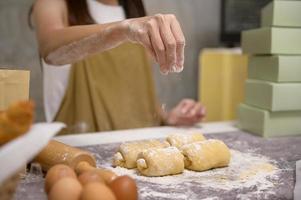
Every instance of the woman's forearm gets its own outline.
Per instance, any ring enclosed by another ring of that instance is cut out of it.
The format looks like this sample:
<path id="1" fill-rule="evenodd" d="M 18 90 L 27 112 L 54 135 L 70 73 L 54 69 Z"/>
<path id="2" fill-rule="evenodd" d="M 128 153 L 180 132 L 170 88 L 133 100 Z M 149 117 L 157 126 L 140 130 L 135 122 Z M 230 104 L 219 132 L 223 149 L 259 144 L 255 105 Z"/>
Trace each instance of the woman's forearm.
<path id="1" fill-rule="evenodd" d="M 40 40 L 40 51 L 43 57 L 47 63 L 55 65 L 61 65 L 73 63 L 82 59 L 89 55 L 90 55 L 113 48 L 126 41 L 127 39 L 126 32 L 127 30 L 126 21 L 121 22 L 117 22 L 99 25 L 95 25 L 75 26 L 58 29 L 54 30 L 47 34 L 44 38 Z"/>
<path id="2" fill-rule="evenodd" d="M 43 18 L 47 16 L 36 16 L 37 32 L 40 48 L 40 52 L 47 63 L 57 65 L 69 64 L 82 59 L 89 55 L 104 51 L 113 48 L 126 41 L 138 43 L 144 46 L 149 53 L 160 65 L 160 71 L 164 74 L 171 72 L 182 72 L 184 65 L 184 55 L 185 39 L 179 24 L 174 15 L 166 15 L 156 14 L 158 15 L 139 18 L 134 18 L 112 23 L 96 25 L 75 26 L 69 27 L 61 21 L 59 17 L 49 22 Z M 38 19 L 43 19 L 39 23 Z"/>

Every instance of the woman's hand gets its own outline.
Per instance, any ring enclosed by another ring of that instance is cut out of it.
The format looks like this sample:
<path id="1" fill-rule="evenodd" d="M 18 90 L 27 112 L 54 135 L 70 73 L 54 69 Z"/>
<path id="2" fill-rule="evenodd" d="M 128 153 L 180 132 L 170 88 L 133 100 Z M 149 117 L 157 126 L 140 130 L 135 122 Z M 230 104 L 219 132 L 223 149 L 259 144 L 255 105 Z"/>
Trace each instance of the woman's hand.
<path id="1" fill-rule="evenodd" d="M 129 41 L 136 42 L 142 44 L 148 51 L 154 59 L 158 62 L 160 66 L 160 70 L 163 74 L 167 74 L 170 72 L 180 72 L 183 70 L 184 58 L 184 53 L 185 39 L 179 23 L 174 15 L 170 14 L 165 15 L 161 14 L 156 14 L 158 15 L 125 20 L 124 23 L 127 29 L 126 34 Z"/>
<path id="2" fill-rule="evenodd" d="M 206 110 L 204 106 L 202 106 L 202 104 L 191 99 L 184 99 L 174 108 L 166 115 L 166 122 L 168 125 L 183 126 L 189 126 L 199 122 L 204 118 L 206 114 Z"/>

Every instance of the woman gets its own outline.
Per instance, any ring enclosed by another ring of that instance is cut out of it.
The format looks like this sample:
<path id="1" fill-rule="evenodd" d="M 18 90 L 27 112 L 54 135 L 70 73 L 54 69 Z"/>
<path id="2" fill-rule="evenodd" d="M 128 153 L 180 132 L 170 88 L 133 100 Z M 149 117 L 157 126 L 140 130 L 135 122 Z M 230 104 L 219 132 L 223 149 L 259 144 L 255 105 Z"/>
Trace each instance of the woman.
<path id="1" fill-rule="evenodd" d="M 170 125 L 191 125 L 201 120 L 205 114 L 205 110 L 201 104 L 189 99 L 183 100 L 173 109 L 169 113 L 161 112 L 156 102 L 151 71 L 144 49 L 148 52 L 153 59 L 160 64 L 160 70 L 163 74 L 182 71 L 184 62 L 184 52 L 185 40 L 179 24 L 174 15 L 165 15 L 145 16 L 142 0 L 125 0 L 121 1 L 113 0 L 37 0 L 33 8 L 33 17 L 36 30 L 40 53 L 43 58 L 44 80 L 44 93 L 46 116 L 48 121 L 56 120 L 65 122 L 69 128 L 69 132 L 94 131 L 100 131 L 160 125 L 164 123 Z"/>

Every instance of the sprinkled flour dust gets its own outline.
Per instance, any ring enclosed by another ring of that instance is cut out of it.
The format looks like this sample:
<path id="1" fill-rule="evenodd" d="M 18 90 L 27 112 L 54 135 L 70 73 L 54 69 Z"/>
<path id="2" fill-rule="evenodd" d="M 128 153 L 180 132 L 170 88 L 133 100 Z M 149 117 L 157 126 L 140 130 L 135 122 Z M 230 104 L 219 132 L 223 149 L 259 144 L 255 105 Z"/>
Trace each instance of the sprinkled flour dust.
<path id="1" fill-rule="evenodd" d="M 181 190 L 184 185 L 188 187 L 195 186 L 199 187 L 203 190 L 204 188 L 218 190 L 229 190 L 245 188 L 256 187 L 257 192 L 267 191 L 270 188 L 274 186 L 273 179 L 277 178 L 277 172 L 279 171 L 277 167 L 273 165 L 274 162 L 266 157 L 252 153 L 243 153 L 235 150 L 231 150 L 231 161 L 228 167 L 215 169 L 202 172 L 196 172 L 185 169 L 183 174 L 161 177 L 146 177 L 141 175 L 134 169 L 129 170 L 125 168 L 119 167 L 114 168 L 109 165 L 101 166 L 111 170 L 120 175 L 128 175 L 135 179 L 139 182 L 146 183 L 145 186 L 140 188 L 139 192 L 143 198 L 150 197 L 155 198 L 153 197 L 175 199 L 187 199 L 187 190 L 185 195 Z M 153 188 L 148 188 L 148 185 L 156 185 L 161 189 L 154 192 Z M 166 189 L 170 189 L 173 188 L 174 193 L 166 193 Z M 193 196 L 190 197 L 192 200 Z M 179 190 L 179 192 L 175 191 Z"/>

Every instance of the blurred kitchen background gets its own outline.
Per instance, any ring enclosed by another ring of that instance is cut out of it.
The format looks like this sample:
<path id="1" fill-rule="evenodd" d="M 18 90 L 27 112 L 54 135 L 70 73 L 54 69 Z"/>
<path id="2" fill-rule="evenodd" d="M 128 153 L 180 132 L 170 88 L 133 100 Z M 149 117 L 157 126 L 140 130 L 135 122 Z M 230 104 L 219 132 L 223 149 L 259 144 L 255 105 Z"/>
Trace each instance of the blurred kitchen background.
<path id="1" fill-rule="evenodd" d="M 258 25 L 259 8 L 267 4 L 268 0 L 174 0 L 144 0 L 145 5 L 148 15 L 159 13 L 172 13 L 176 15 L 182 26 L 186 38 L 185 61 L 185 69 L 182 73 L 165 76 L 161 75 L 157 67 L 154 67 L 154 74 L 158 96 L 162 104 L 169 108 L 175 105 L 183 98 L 188 98 L 199 99 L 199 93 L 200 63 L 199 58 L 200 54 L 204 48 L 231 47 L 239 45 L 239 29 L 248 29 Z M 33 0 L 0 0 L 0 67 L 6 67 L 16 69 L 27 69 L 31 71 L 30 84 L 30 97 L 35 100 L 37 108 L 37 121 L 44 121 L 42 89 L 42 75 L 37 47 L 37 43 L 34 35 L 34 31 L 29 29 L 28 22 L 28 12 Z M 210 87 L 210 84 L 205 87 Z"/>

